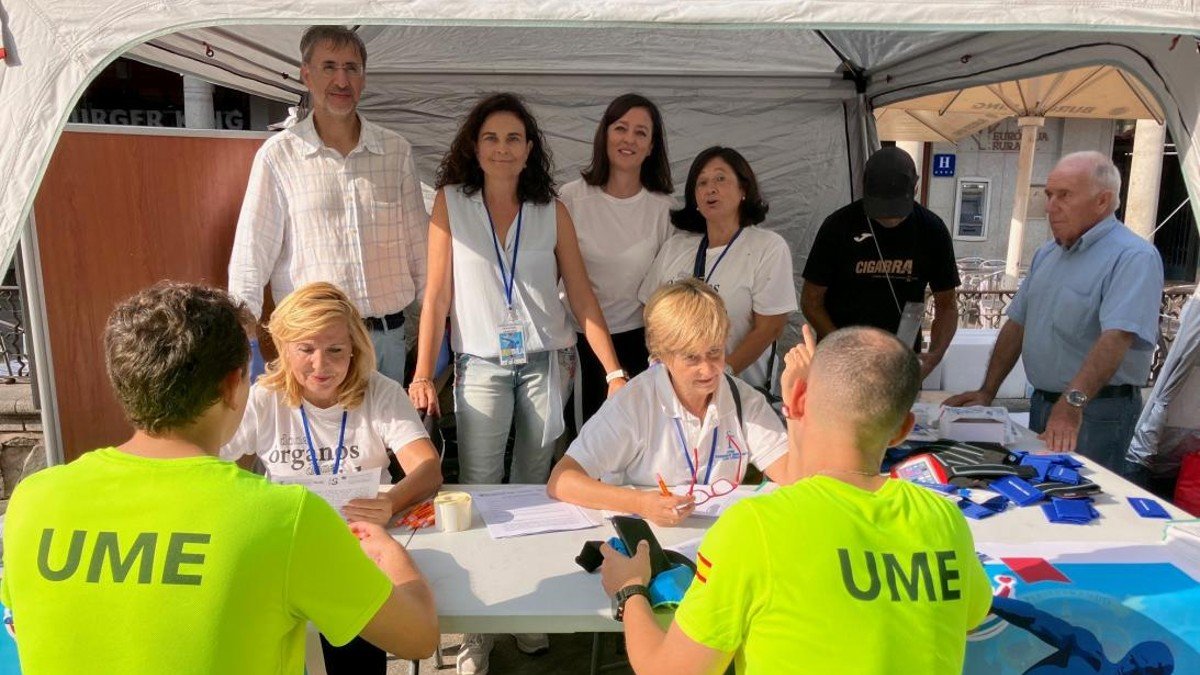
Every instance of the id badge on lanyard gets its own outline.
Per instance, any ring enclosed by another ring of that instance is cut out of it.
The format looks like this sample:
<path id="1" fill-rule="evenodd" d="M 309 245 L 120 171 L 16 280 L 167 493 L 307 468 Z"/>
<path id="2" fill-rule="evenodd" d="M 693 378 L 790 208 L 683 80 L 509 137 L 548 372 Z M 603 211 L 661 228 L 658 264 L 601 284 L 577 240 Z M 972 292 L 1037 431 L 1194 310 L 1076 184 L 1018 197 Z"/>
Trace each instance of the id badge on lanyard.
<path id="1" fill-rule="evenodd" d="M 499 345 L 499 357 L 501 365 L 524 365 L 527 361 L 524 327 L 515 311 L 510 308 L 504 321 L 498 325 Z"/>
<path id="2" fill-rule="evenodd" d="M 527 364 L 526 336 L 523 324 L 513 306 L 513 294 L 517 272 L 516 266 L 523 218 L 523 204 L 519 204 L 513 253 L 511 261 L 511 272 L 507 271 L 492 217 L 487 206 L 486 195 L 483 195 L 483 203 L 488 218 L 497 260 L 504 288 L 507 311 L 503 319 L 497 326 L 500 365 L 507 366 Z"/>

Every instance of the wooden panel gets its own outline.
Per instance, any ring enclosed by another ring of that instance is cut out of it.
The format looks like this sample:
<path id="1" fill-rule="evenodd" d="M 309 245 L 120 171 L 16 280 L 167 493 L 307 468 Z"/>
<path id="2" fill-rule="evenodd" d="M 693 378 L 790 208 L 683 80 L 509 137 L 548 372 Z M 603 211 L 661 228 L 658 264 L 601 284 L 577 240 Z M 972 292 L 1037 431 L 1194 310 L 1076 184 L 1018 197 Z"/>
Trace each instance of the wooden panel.
<path id="1" fill-rule="evenodd" d="M 123 442 L 131 432 L 110 389 L 104 367 L 102 340 L 105 321 L 116 302 L 161 279 L 204 282 L 224 287 L 236 222 L 254 154 L 263 139 L 154 136 L 66 132 L 59 141 L 35 202 L 35 210 L 64 455 L 68 461 L 91 449 Z"/>

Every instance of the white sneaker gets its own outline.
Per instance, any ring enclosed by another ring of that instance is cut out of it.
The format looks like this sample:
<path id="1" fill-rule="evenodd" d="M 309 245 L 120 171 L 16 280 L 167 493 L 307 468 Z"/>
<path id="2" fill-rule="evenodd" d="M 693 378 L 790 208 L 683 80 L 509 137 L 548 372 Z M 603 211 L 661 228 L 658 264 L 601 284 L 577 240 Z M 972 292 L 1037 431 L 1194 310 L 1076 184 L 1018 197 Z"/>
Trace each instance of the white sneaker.
<path id="1" fill-rule="evenodd" d="M 489 668 L 489 658 L 494 642 L 493 635 L 475 634 L 466 634 L 461 648 L 456 658 L 456 675 L 487 675 Z"/>
<path id="2" fill-rule="evenodd" d="M 549 642 L 548 635 L 543 633 L 527 633 L 523 634 L 513 634 L 518 650 L 527 655 L 537 655 L 545 653 L 549 651 Z"/>

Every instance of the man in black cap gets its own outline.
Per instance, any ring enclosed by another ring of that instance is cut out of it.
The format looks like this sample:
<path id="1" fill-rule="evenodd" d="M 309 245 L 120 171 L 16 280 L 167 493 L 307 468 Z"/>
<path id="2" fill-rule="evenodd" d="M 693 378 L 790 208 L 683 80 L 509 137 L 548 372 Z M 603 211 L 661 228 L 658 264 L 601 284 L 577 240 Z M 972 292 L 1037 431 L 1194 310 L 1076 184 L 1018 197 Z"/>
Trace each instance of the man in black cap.
<path id="1" fill-rule="evenodd" d="M 950 233 L 940 217 L 914 202 L 917 174 L 912 158 L 900 148 L 886 147 L 873 154 L 867 161 L 863 177 L 864 197 L 832 213 L 823 223 L 810 250 L 803 274 L 802 311 L 820 338 L 839 328 L 855 325 L 869 325 L 897 334 L 920 353 L 920 325 L 927 286 L 933 291 L 934 313 L 929 352 L 920 355 L 923 378 L 939 364 L 957 328 L 956 288 L 960 285 Z"/>

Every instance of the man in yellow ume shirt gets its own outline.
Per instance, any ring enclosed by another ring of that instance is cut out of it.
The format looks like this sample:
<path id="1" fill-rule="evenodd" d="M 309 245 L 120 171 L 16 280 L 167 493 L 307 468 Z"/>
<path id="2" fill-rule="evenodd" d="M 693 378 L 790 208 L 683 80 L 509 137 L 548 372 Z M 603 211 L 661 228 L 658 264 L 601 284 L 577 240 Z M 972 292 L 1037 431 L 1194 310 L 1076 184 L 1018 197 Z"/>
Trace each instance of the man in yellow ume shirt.
<path id="1" fill-rule="evenodd" d="M 789 452 L 798 454 L 803 478 L 768 495 L 740 501 L 719 519 L 699 546 L 696 577 L 665 634 L 656 624 L 646 595 L 639 589 L 648 583 L 650 565 L 645 542 L 631 559 L 606 546 L 602 574 L 605 590 L 622 602 L 628 655 L 636 673 L 702 674 L 724 672 L 732 658 L 738 673 L 871 673 L 961 674 L 967 633 L 987 615 L 992 595 L 964 518 L 953 503 L 926 489 L 879 474 L 884 448 L 902 441 L 913 427 L 911 408 L 919 387 L 919 365 L 911 349 L 893 336 L 873 328 L 847 328 L 830 334 L 813 353 L 804 392 L 789 403 Z M 809 350 L 802 346 L 789 355 L 783 391 L 793 391 L 791 383 L 804 378 Z"/>

